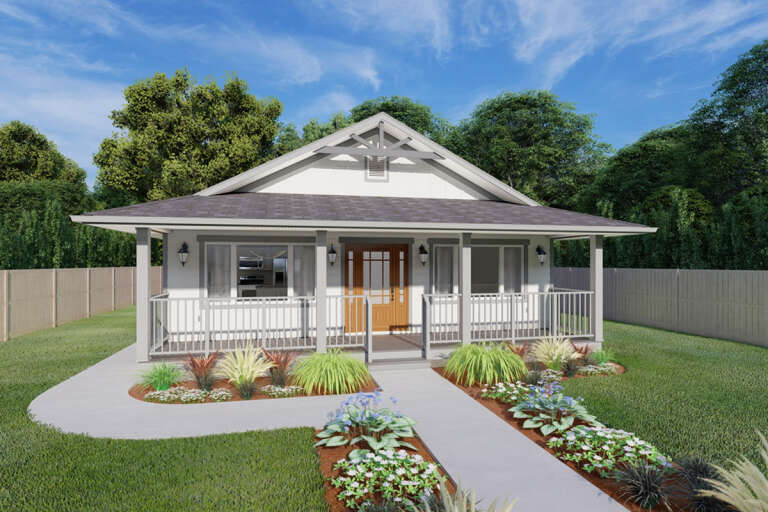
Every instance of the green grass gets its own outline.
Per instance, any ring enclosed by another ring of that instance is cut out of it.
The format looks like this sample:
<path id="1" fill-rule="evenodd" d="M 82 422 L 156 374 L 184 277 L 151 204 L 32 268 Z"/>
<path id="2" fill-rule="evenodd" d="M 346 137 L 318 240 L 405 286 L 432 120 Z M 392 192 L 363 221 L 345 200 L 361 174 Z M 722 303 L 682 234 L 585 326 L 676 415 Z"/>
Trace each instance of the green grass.
<path id="1" fill-rule="evenodd" d="M 131 343 L 134 337 L 134 310 L 127 309 L 16 338 L 0 344 L 0 510 L 142 510 L 194 510 L 325 511 L 324 488 L 314 447 L 314 431 L 306 428 L 157 441 L 134 441 L 95 439 L 80 435 L 64 434 L 32 422 L 26 412 L 29 402 L 41 392 Z"/>
<path id="2" fill-rule="evenodd" d="M 632 325 L 606 322 L 604 346 L 615 354 L 616 360 L 629 370 L 620 376 L 568 380 L 564 385 L 566 392 L 573 396 L 583 396 L 588 410 L 608 426 L 634 432 L 640 437 L 656 445 L 663 453 L 676 457 L 688 454 L 697 454 L 708 457 L 721 464 L 742 454 L 759 464 L 759 437 L 755 431 L 768 432 L 768 349 L 733 342 L 687 335 Z"/>

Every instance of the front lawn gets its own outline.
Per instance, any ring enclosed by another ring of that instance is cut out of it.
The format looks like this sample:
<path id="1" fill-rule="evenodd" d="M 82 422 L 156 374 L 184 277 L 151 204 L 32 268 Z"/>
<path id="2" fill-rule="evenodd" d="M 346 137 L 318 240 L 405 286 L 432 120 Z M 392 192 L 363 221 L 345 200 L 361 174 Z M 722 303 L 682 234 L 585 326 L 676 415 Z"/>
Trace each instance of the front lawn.
<path id="1" fill-rule="evenodd" d="M 134 441 L 95 439 L 80 435 L 63 434 L 30 421 L 25 410 L 33 398 L 50 387 L 131 343 L 134 337 L 135 315 L 131 308 L 17 338 L 0 344 L 0 510 L 196 510 L 327 511 L 323 478 L 319 470 L 312 429 L 306 428 L 157 441 Z"/>
<path id="2" fill-rule="evenodd" d="M 704 455 L 721 464 L 742 454 L 759 463 L 757 430 L 768 434 L 768 349 L 732 342 L 694 336 L 620 323 L 606 322 L 604 347 L 614 353 L 617 361 L 627 368 L 627 373 L 615 377 L 572 379 L 563 383 L 566 394 L 573 396 L 582 396 L 590 412 L 606 425 L 633 432 L 673 458 L 688 454 Z"/>

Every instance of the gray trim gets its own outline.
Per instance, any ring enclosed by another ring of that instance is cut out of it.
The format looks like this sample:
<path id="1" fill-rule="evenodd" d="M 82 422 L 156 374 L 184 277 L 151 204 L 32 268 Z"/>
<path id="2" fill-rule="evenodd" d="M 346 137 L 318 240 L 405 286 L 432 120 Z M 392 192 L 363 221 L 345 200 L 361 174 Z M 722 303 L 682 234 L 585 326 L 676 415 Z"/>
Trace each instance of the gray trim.
<path id="1" fill-rule="evenodd" d="M 348 244 L 352 245 L 357 244 L 411 244 L 415 242 L 415 238 L 400 238 L 384 237 L 380 238 L 374 237 L 339 237 L 339 244 Z"/>
<path id="2" fill-rule="evenodd" d="M 529 239 L 486 239 L 472 238 L 472 245 L 494 245 L 498 246 L 517 245 L 527 246 L 531 244 Z"/>
<path id="3" fill-rule="evenodd" d="M 451 245 L 451 244 L 458 245 L 460 240 L 457 238 L 428 238 L 427 241 L 430 245 L 434 244 Z"/>
<path id="4" fill-rule="evenodd" d="M 168 287 L 168 266 L 169 262 L 168 253 L 168 233 L 162 233 L 162 269 L 161 288 L 162 292 L 166 292 Z"/>
<path id="5" fill-rule="evenodd" d="M 210 242 L 227 243 L 288 243 L 311 244 L 315 242 L 315 237 L 309 236 L 257 236 L 235 235 L 197 235 L 197 242 L 201 244 Z"/>

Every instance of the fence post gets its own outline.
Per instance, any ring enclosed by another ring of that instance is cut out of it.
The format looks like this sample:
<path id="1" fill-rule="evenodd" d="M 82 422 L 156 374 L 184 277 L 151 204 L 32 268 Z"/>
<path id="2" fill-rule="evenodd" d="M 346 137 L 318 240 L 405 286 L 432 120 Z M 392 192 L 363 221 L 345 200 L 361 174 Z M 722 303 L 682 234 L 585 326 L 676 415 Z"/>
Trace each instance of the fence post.
<path id="1" fill-rule="evenodd" d="M 371 304 L 370 299 L 367 295 L 365 298 L 366 318 L 366 362 L 370 364 L 373 360 L 372 328 L 372 302 Z"/>
<path id="2" fill-rule="evenodd" d="M 431 322 L 429 302 L 429 298 L 426 294 L 422 294 L 422 350 L 424 359 L 428 358 L 429 347 L 431 327 Z"/>
<path id="3" fill-rule="evenodd" d="M 57 274 L 58 272 L 56 268 L 52 269 L 52 277 L 51 275 L 52 282 L 51 315 L 51 326 L 56 327 L 58 323 L 57 320 L 57 293 L 58 295 L 57 286 Z"/>

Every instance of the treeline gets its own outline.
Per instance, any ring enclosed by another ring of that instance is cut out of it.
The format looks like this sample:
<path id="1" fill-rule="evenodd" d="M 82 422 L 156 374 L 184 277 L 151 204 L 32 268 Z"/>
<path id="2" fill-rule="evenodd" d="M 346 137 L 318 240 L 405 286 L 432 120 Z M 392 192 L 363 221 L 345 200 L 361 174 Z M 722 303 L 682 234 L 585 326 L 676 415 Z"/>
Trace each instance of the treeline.
<path id="1" fill-rule="evenodd" d="M 624 267 L 654 267 L 768 269 L 768 73 L 768 44 L 767 40 L 751 49 L 723 73 L 712 95 L 695 106 L 689 119 L 655 130 L 616 152 L 594 133 L 593 116 L 576 112 L 575 106 L 546 91 L 506 92 L 482 102 L 466 119 L 454 125 L 432 112 L 429 106 L 398 96 L 371 99 L 324 122 L 313 119 L 301 128 L 280 122 L 282 104 L 275 98 L 258 99 L 248 92 L 247 82 L 233 76 L 220 86 L 214 81 L 198 84 L 185 69 L 168 76 L 160 72 L 125 89 L 125 106 L 108 114 L 118 132 L 103 140 L 93 158 L 99 171 L 93 192 L 85 188 L 85 171 L 59 153 L 54 145 L 32 127 L 14 120 L 0 128 L 0 267 L 9 268 L 134 264 L 133 236 L 71 224 L 66 216 L 93 210 L 191 194 L 383 110 L 544 205 L 575 210 L 659 227 L 657 234 L 609 239 L 606 243 L 606 265 Z M 585 265 L 589 259 L 584 241 L 557 243 L 556 265 Z M 153 242 L 153 260 L 160 260 L 160 246 Z"/>

